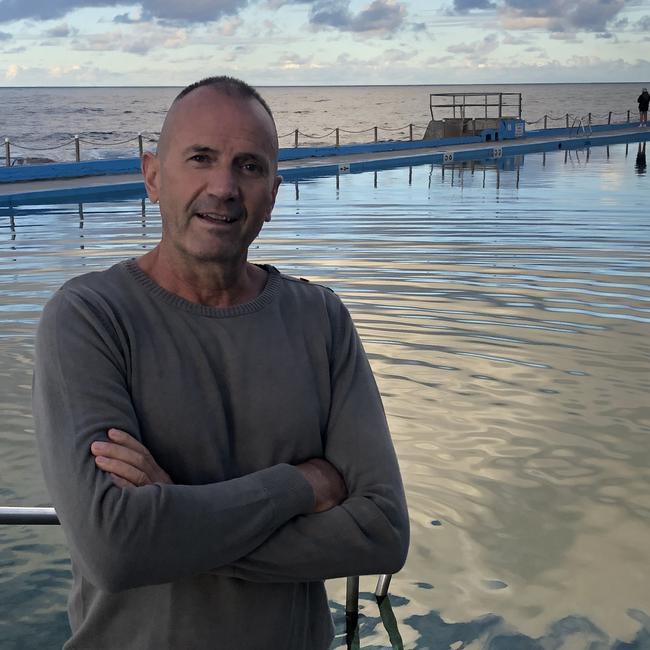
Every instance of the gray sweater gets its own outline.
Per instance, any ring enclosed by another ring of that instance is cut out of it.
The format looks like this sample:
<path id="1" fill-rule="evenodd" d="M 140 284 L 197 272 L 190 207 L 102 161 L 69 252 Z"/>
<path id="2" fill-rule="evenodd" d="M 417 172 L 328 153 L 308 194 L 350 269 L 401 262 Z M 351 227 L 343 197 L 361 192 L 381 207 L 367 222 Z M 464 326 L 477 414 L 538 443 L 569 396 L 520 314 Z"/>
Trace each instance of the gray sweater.
<path id="1" fill-rule="evenodd" d="M 404 563 L 408 542 L 408 519 L 400 475 L 378 391 L 360 341 L 342 301 L 325 288 L 279 274 L 272 266 L 263 292 L 251 303 L 222 309 L 193 304 L 157 286 L 132 260 L 67 282 L 46 305 L 37 335 L 33 409 L 45 480 L 69 542 L 73 574 L 69 613 L 73 635 L 64 648 L 96 650 L 282 650 L 320 650 L 329 647 L 333 633 L 323 579 L 343 576 L 397 572 Z M 89 449 L 93 440 L 105 439 L 109 427 L 125 429 L 145 445 L 176 484 L 120 489 L 95 465 Z M 313 457 L 326 457 L 343 475 L 350 495 L 341 505 L 321 514 L 310 514 L 315 500 L 311 487 L 294 465 Z"/>

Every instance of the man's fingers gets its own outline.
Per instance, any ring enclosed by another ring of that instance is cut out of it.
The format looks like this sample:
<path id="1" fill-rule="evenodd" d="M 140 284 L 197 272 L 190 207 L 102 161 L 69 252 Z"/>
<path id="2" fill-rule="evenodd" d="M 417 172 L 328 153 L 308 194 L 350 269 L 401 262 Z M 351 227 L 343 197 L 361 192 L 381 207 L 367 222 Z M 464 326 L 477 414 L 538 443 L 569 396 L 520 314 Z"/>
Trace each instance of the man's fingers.
<path id="1" fill-rule="evenodd" d="M 121 444 L 101 441 L 96 441 L 91 444 L 91 452 L 96 456 L 103 456 L 109 458 L 123 461 L 144 471 L 146 468 L 147 459 L 144 454 L 131 448 L 125 446 Z"/>
<path id="2" fill-rule="evenodd" d="M 115 485 L 121 488 L 126 488 L 137 487 L 137 486 L 123 478 L 115 474 L 110 473 L 111 479 Z"/>
<path id="3" fill-rule="evenodd" d="M 127 481 L 132 485 L 138 487 L 152 483 L 148 476 L 140 469 L 128 463 L 118 459 L 101 456 L 96 456 L 95 461 L 97 466 L 104 471 L 116 476 Z"/>
<path id="4" fill-rule="evenodd" d="M 145 455 L 149 453 L 146 447 L 143 445 L 131 435 L 121 430 L 114 428 L 108 429 L 108 437 L 114 442 L 120 445 L 128 448 Z"/>

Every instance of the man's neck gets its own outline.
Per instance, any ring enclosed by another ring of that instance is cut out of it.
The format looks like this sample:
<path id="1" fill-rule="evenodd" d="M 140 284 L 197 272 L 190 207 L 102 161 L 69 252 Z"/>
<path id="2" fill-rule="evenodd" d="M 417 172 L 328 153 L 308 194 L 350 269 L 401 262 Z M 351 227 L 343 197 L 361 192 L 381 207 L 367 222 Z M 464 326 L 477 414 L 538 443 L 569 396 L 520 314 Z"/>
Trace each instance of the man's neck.
<path id="1" fill-rule="evenodd" d="M 214 262 L 208 262 L 197 264 L 186 264 L 178 255 L 172 264 L 165 250 L 159 245 L 154 249 L 137 259 L 137 263 L 141 270 L 162 288 L 190 302 L 208 306 L 222 308 L 247 303 L 258 297 L 263 292 L 268 273 L 261 268 L 249 263 L 244 259 L 234 264 L 224 265 Z"/>

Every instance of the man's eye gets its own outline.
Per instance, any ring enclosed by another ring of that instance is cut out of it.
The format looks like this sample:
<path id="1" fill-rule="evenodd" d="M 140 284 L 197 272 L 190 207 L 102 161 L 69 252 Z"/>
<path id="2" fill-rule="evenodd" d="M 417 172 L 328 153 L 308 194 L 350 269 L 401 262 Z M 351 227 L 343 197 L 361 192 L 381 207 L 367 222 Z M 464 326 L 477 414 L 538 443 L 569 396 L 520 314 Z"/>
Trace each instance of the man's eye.
<path id="1" fill-rule="evenodd" d="M 247 162 L 242 165 L 242 168 L 247 172 L 256 174 L 260 174 L 263 170 L 262 166 L 259 163 L 250 161 L 252 162 Z"/>
<path id="2" fill-rule="evenodd" d="M 192 156 L 191 156 L 190 160 L 196 162 L 200 163 L 204 163 L 209 162 L 209 156 L 208 156 L 204 154 L 196 154 Z"/>

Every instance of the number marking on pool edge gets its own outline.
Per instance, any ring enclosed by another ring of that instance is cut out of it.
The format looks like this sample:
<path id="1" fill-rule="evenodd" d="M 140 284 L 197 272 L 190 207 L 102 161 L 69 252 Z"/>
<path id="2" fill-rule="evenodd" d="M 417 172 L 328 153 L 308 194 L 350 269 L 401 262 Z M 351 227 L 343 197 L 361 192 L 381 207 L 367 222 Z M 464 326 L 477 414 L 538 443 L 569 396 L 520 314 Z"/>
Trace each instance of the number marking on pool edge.
<path id="1" fill-rule="evenodd" d="M 452 152 L 443 152 L 443 162 L 452 162 L 454 159 L 454 153 Z"/>
<path id="2" fill-rule="evenodd" d="M 496 147 L 492 149 L 492 157 L 495 158 L 501 158 L 503 154 L 503 151 L 501 147 Z"/>
<path id="3" fill-rule="evenodd" d="M 351 165 L 343 163 L 345 164 L 339 164 L 338 169 L 338 173 L 340 174 L 349 173 L 350 171 L 350 166 Z"/>

